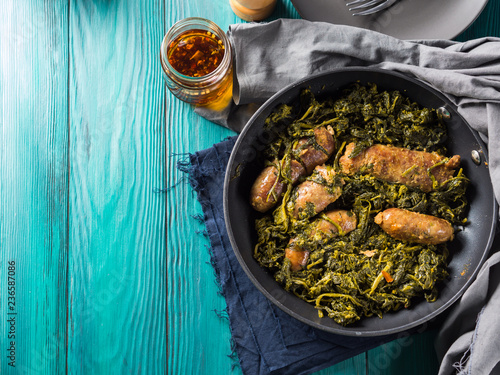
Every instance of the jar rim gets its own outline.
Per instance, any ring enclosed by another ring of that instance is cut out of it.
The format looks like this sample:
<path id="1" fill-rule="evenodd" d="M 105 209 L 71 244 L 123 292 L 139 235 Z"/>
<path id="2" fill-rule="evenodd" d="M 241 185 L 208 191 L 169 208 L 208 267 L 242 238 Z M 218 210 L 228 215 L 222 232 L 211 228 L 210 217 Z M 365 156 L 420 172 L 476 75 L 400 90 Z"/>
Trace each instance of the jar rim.
<path id="1" fill-rule="evenodd" d="M 209 80 L 227 69 L 231 66 L 232 52 L 231 44 L 225 32 L 214 22 L 204 18 L 198 17 L 189 17 L 180 20 L 173 24 L 164 36 L 161 46 L 160 53 L 162 68 L 163 70 L 167 69 L 179 80 L 181 84 L 194 83 L 201 81 Z M 203 76 L 195 77 L 185 75 L 176 70 L 169 62 L 167 54 L 168 42 L 174 37 L 176 32 L 186 26 L 199 26 L 210 29 L 219 37 L 224 45 L 225 51 L 224 56 L 220 64 L 211 72 Z"/>

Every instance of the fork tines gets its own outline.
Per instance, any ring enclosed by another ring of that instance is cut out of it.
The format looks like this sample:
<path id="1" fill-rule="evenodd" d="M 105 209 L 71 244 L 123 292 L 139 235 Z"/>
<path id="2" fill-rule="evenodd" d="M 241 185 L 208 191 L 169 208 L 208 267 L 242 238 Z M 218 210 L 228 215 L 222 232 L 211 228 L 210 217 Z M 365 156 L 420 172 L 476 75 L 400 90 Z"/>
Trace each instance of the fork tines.
<path id="1" fill-rule="evenodd" d="M 353 15 L 367 15 L 375 13 L 387 8 L 388 7 L 393 4 L 397 0 L 353 0 L 346 3 Z"/>

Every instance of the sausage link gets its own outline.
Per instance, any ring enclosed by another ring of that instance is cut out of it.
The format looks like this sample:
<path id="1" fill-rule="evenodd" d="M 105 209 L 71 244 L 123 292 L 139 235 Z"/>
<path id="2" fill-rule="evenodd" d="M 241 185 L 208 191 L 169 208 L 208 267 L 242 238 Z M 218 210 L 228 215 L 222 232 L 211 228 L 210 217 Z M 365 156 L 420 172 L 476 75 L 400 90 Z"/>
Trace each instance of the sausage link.
<path id="1" fill-rule="evenodd" d="M 286 187 L 286 182 L 281 179 L 276 165 L 279 162 L 275 161 L 275 165 L 273 165 L 266 167 L 257 178 L 252 186 L 250 195 L 251 197 L 250 201 L 255 210 L 261 212 L 265 212 L 272 208 L 280 199 Z M 293 159 L 290 164 L 292 184 L 295 184 L 301 176 L 305 174 L 305 170 L 301 163 Z"/>
<path id="2" fill-rule="evenodd" d="M 330 204 L 336 201 L 340 196 L 342 192 L 341 186 L 337 186 L 335 182 L 335 172 L 332 167 L 324 166 L 317 166 L 313 172 L 310 179 L 306 180 L 296 187 L 292 194 L 292 198 L 288 204 L 287 208 L 295 218 L 302 219 L 313 216 L 322 211 Z"/>
<path id="3" fill-rule="evenodd" d="M 330 238 L 338 236 L 339 235 L 338 226 L 343 231 L 340 235 L 344 235 L 355 229 L 357 224 L 357 219 L 355 214 L 350 211 L 337 209 L 325 213 L 325 217 L 318 218 L 311 224 L 312 228 L 310 238 L 316 240 Z M 296 239 L 291 239 L 285 251 L 285 257 L 289 259 L 291 263 L 291 271 L 298 271 L 306 266 L 309 256 L 309 251 L 298 245 Z"/>
<path id="4" fill-rule="evenodd" d="M 297 142 L 294 148 L 294 155 L 295 159 L 299 160 L 306 170 L 306 175 L 309 175 L 313 171 L 316 166 L 323 164 L 330 158 L 335 148 L 335 141 L 330 131 L 324 127 L 314 129 L 315 138 L 303 138 Z"/>
<path id="5" fill-rule="evenodd" d="M 418 188 L 425 192 L 429 192 L 434 190 L 433 180 L 429 174 L 430 172 L 439 186 L 446 181 L 454 176 L 455 170 L 460 165 L 460 156 L 456 155 L 449 159 L 440 155 L 423 151 L 417 151 L 391 146 L 376 144 L 364 150 L 355 157 L 349 158 L 355 146 L 355 143 L 350 143 L 346 148 L 344 155 L 338 160 L 344 173 L 352 175 L 360 171 L 374 176 L 385 181 L 404 184 L 413 188 Z"/>
<path id="6" fill-rule="evenodd" d="M 387 234 L 396 239 L 409 242 L 434 245 L 453 240 L 454 236 L 454 231 L 452 225 L 446 220 L 429 215 L 422 214 L 398 208 L 390 208 L 378 213 L 375 217 L 375 223 L 379 225 Z"/>
<path id="7" fill-rule="evenodd" d="M 300 139 L 294 147 L 292 152 L 293 158 L 290 165 L 292 185 L 295 185 L 300 177 L 309 175 L 314 169 L 318 165 L 322 164 L 328 160 L 334 151 L 335 147 L 335 141 L 332 134 L 333 132 L 324 127 L 320 127 L 314 130 L 314 137 L 305 137 Z M 262 212 L 266 212 L 278 203 L 286 187 L 286 182 L 279 175 L 278 166 L 279 161 L 275 160 L 274 165 L 264 168 L 257 178 L 252 186 L 250 194 L 250 201 L 255 210 Z"/>
<path id="8" fill-rule="evenodd" d="M 305 267 L 307 263 L 309 256 L 309 251 L 305 250 L 301 247 L 297 245 L 294 239 L 291 239 L 285 251 L 285 257 L 289 259 L 291 263 L 291 271 L 298 271 Z"/>
<path id="9" fill-rule="evenodd" d="M 311 237 L 315 238 L 319 237 L 326 238 L 339 234 L 339 228 L 344 235 L 355 229 L 357 225 L 357 217 L 353 212 L 340 209 L 335 209 L 325 213 L 323 217 L 318 218 L 314 223 L 313 229 L 311 233 Z"/>

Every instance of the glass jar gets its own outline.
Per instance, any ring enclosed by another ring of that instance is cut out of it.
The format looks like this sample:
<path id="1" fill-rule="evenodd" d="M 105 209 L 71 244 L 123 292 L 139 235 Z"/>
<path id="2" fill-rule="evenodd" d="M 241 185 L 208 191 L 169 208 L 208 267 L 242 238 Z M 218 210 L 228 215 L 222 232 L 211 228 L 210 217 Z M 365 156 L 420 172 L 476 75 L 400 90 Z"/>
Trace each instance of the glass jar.
<path id="1" fill-rule="evenodd" d="M 193 105 L 211 105 L 222 100 L 227 101 L 232 98 L 232 49 L 229 40 L 224 32 L 213 22 L 202 18 L 190 17 L 179 21 L 173 25 L 164 37 L 161 47 L 160 56 L 163 73 L 168 89 L 178 98 Z"/>

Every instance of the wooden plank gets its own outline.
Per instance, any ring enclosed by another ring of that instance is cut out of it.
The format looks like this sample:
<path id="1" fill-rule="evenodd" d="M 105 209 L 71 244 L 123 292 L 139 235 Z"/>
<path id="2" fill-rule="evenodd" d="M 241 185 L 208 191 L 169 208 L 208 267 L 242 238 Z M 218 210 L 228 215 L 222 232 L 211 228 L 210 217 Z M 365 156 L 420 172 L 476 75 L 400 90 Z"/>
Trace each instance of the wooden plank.
<path id="1" fill-rule="evenodd" d="M 434 347 L 434 341 L 436 338 L 436 330 L 430 330 L 430 331 L 408 335 L 400 334 L 401 337 L 396 340 L 371 350 L 367 354 L 367 364 L 368 374 L 373 375 L 381 375 L 404 374 L 412 375 L 429 374 L 438 374 L 439 364 Z"/>
<path id="2" fill-rule="evenodd" d="M 201 209 L 191 188 L 185 180 L 186 176 L 176 168 L 177 162 L 183 158 L 185 154 L 206 148 L 232 134 L 231 131 L 213 124 L 195 115 L 191 107 L 179 101 L 168 92 L 167 97 L 167 145 L 168 155 L 167 180 L 176 185 L 167 191 L 167 228 L 168 312 L 168 374 L 213 374 L 230 373 L 232 360 L 228 357 L 231 353 L 228 321 L 219 318 L 215 312 L 225 310 L 225 303 L 223 297 L 218 295 L 218 290 L 207 247 L 209 241 L 201 234 L 195 234 L 205 229 L 193 216 L 201 214 Z"/>
<path id="3" fill-rule="evenodd" d="M 314 375 L 352 374 L 357 374 L 361 375 L 366 373 L 366 355 L 367 354 L 363 353 L 358 355 L 323 370 L 314 373 Z"/>
<path id="4" fill-rule="evenodd" d="M 168 374 L 199 374 L 214 375 L 230 373 L 234 362 L 231 358 L 230 332 L 228 321 L 217 316 L 216 311 L 223 311 L 226 307 L 224 298 L 218 294 L 214 272 L 209 262 L 208 240 L 196 232 L 203 231 L 205 227 L 192 217 L 201 214 L 201 209 L 191 188 L 185 180 L 186 176 L 175 167 L 177 162 L 187 154 L 210 147 L 230 135 L 234 135 L 234 132 L 207 121 L 193 112 L 193 108 L 175 98 L 171 93 L 167 92 L 166 110 L 167 120 L 167 179 L 174 187 L 167 191 L 167 227 L 168 313 Z M 179 0 L 167 1 L 165 30 L 169 29 L 175 22 L 186 17 L 197 16 L 212 20 L 224 30 L 236 20 L 227 1 L 218 1 L 202 0 L 194 2 Z"/>
<path id="5" fill-rule="evenodd" d="M 168 374 L 214 374 L 229 373 L 234 362 L 227 356 L 231 354 L 229 325 L 227 321 L 219 318 L 215 312 L 224 310 L 226 306 L 223 297 L 219 295 L 208 251 L 208 240 L 200 233 L 205 227 L 192 217 L 201 214 L 201 209 L 191 188 L 186 181 L 186 176 L 176 168 L 177 161 L 182 160 L 185 154 L 206 148 L 234 133 L 209 122 L 194 114 L 191 107 L 179 101 L 168 92 L 167 97 L 167 138 L 169 155 L 181 155 L 169 157 L 167 166 L 168 180 L 174 185 L 167 192 L 167 259 L 168 281 L 167 309 L 168 325 Z M 185 126 L 178 126 L 181 121 Z"/>
<path id="6" fill-rule="evenodd" d="M 66 301 L 67 235 L 68 143 L 67 90 L 68 60 L 67 56 L 68 18 L 67 4 L 63 1 L 3 1 L 0 16 L 0 276 L 0 345 L 1 351 L 0 374 L 18 374 L 63 373 L 66 365 Z"/>
<path id="7" fill-rule="evenodd" d="M 69 220 L 70 254 L 68 368 L 69 374 L 106 373 L 165 373 L 166 352 L 165 212 L 164 196 L 154 192 L 154 188 L 163 187 L 165 155 L 163 112 L 164 93 L 158 58 L 158 52 L 163 32 L 163 3 L 159 1 L 97 1 L 78 0 L 70 2 L 71 77 L 69 82 L 70 98 L 70 160 L 71 168 L 69 194 L 70 212 Z"/>

